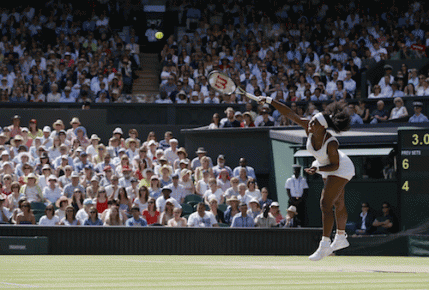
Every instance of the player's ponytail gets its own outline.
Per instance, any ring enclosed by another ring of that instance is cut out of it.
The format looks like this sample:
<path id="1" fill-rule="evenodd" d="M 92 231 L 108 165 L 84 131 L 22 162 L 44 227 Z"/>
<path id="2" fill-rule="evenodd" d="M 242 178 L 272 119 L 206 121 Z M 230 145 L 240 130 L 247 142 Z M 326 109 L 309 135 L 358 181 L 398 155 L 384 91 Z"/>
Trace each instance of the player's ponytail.
<path id="1" fill-rule="evenodd" d="M 325 113 L 324 111 L 324 116 L 327 121 L 328 125 L 328 129 L 329 128 L 333 129 L 336 133 L 338 133 L 349 130 L 350 128 L 350 116 L 347 110 L 347 108 L 346 104 L 341 104 L 337 102 L 334 102 L 327 106 Z"/>

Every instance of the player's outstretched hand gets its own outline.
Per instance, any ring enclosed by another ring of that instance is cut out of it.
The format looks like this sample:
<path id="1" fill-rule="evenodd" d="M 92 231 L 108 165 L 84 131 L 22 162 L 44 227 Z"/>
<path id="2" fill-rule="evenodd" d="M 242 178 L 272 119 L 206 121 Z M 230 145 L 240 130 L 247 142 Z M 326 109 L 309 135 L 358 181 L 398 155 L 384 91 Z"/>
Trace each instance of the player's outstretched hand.
<path id="1" fill-rule="evenodd" d="M 309 168 L 305 168 L 304 170 L 307 174 L 312 175 L 314 175 L 316 173 L 317 169 L 316 167 L 311 167 Z"/>
<path id="2" fill-rule="evenodd" d="M 266 97 L 262 96 L 259 96 L 259 102 L 258 103 L 262 105 L 264 105 L 266 102 Z"/>

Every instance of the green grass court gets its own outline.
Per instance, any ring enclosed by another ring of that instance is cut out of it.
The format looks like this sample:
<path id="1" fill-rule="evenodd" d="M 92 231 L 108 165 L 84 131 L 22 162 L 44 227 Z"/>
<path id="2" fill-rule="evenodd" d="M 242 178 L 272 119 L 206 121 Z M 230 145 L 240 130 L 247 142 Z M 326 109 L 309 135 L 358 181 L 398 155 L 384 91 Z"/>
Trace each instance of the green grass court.
<path id="1" fill-rule="evenodd" d="M 306 256 L 1 256 L 0 289 L 28 288 L 49 289 L 391 289 L 429 289 L 429 259 L 412 257 L 356 257 L 332 256 L 318 262 L 310 262 Z"/>

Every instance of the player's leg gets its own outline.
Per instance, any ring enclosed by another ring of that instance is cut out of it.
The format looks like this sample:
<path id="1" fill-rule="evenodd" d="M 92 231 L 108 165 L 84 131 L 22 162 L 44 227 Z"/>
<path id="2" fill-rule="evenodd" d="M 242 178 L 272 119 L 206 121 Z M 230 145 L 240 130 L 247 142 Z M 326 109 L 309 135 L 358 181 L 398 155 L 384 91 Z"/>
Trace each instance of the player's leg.
<path id="1" fill-rule="evenodd" d="M 345 205 L 345 201 L 344 194 L 345 196 L 345 191 L 343 188 L 343 191 L 335 202 L 334 207 L 335 205 L 335 215 L 337 228 L 337 232 L 333 241 L 330 247 L 334 251 L 345 248 L 349 246 L 349 242 L 347 241 L 347 237 L 345 233 L 345 229 L 347 221 L 348 213 L 347 215 L 347 210 Z"/>
<path id="2" fill-rule="evenodd" d="M 317 261 L 331 254 L 332 253 L 330 237 L 332 230 L 334 221 L 334 217 L 333 208 L 335 203 L 343 191 L 346 184 L 347 184 L 348 180 L 340 177 L 334 176 L 328 176 L 325 181 L 325 185 L 321 195 L 320 203 L 320 207 L 322 212 L 322 216 L 323 236 L 318 248 L 315 253 L 308 258 L 313 261 Z"/>
<path id="3" fill-rule="evenodd" d="M 344 187 L 340 195 L 334 204 L 335 210 L 335 216 L 337 228 L 337 230 L 344 231 L 346 226 L 348 215 L 347 210 L 345 204 L 345 192 Z"/>
<path id="4" fill-rule="evenodd" d="M 343 178 L 335 176 L 328 176 L 325 182 L 325 185 L 323 190 L 320 201 L 320 206 L 322 213 L 323 235 L 325 237 L 330 237 L 333 228 L 334 220 L 334 214 L 333 209 L 334 205 L 344 191 L 344 188 L 348 181 Z M 344 230 L 345 228 L 345 222 L 344 224 Z M 347 215 L 345 220 L 347 220 Z M 345 205 L 344 208 L 345 211 Z"/>

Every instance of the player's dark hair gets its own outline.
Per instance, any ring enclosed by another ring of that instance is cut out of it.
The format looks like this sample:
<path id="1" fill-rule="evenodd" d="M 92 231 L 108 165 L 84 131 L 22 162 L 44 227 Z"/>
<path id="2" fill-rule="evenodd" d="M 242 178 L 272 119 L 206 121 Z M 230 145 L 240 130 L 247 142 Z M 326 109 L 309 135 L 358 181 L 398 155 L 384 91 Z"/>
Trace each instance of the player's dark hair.
<path id="1" fill-rule="evenodd" d="M 350 116 L 347 110 L 347 104 L 345 103 L 342 104 L 337 102 L 333 102 L 327 106 L 325 113 L 324 111 L 324 116 L 327 121 L 328 125 L 328 127 L 333 129 L 336 133 L 338 133 L 349 130 L 350 128 Z"/>

